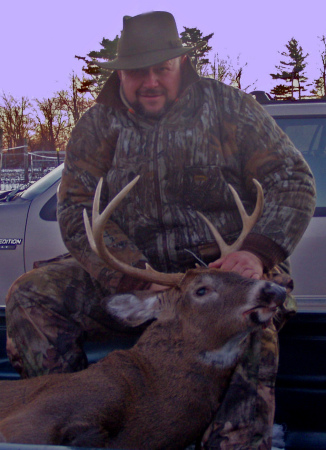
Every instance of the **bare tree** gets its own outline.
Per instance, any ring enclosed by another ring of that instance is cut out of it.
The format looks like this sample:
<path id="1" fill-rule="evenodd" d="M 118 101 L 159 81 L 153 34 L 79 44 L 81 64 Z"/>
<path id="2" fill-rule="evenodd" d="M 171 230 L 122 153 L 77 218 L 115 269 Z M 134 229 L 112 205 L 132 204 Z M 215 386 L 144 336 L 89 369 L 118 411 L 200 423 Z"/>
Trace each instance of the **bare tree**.
<path id="1" fill-rule="evenodd" d="M 215 53 L 214 57 L 213 62 L 211 65 L 211 70 L 212 72 L 211 77 L 219 81 L 224 83 L 228 83 L 230 81 L 232 74 L 232 64 L 231 60 L 229 56 L 227 56 L 225 60 L 220 58 L 218 53 Z"/>
<path id="2" fill-rule="evenodd" d="M 1 101 L 0 108 L 0 126 L 3 130 L 3 146 L 10 148 L 20 146 L 24 144 L 24 140 L 29 138 L 34 126 L 34 121 L 31 114 L 32 105 L 28 98 L 23 96 L 18 100 L 13 97 L 13 96 L 2 93 L 0 100 Z"/>
<path id="3" fill-rule="evenodd" d="M 47 150 L 54 151 L 58 149 L 64 150 L 72 130 L 82 115 L 94 102 L 86 92 L 82 93 L 78 90 L 81 84 L 80 78 L 73 73 L 70 76 L 70 85 L 68 89 L 56 92 L 52 98 L 45 99 L 41 100 L 35 99 L 35 104 L 34 113 L 36 122 L 35 129 L 35 134 L 31 143 L 32 150 Z"/>
<path id="4" fill-rule="evenodd" d="M 68 122 L 71 127 L 75 126 L 78 121 L 82 115 L 94 102 L 93 99 L 88 98 L 86 92 L 80 92 L 80 88 L 83 82 L 84 81 L 79 79 L 80 78 L 73 73 L 70 76 L 70 85 L 69 90 L 62 90 L 57 93 L 61 109 L 66 112 Z"/>
<path id="5" fill-rule="evenodd" d="M 318 37 L 323 44 L 323 49 L 320 53 L 322 64 L 321 68 L 320 69 L 320 77 L 314 81 L 313 86 L 314 84 L 314 89 L 310 91 L 313 94 L 317 97 L 322 97 L 326 96 L 326 38 L 324 34 L 322 37 Z"/>
<path id="6" fill-rule="evenodd" d="M 37 105 L 38 109 L 34 109 L 36 119 L 37 123 L 32 146 L 33 150 L 38 149 L 54 151 L 58 148 L 62 150 L 68 138 L 67 134 L 69 133 L 69 123 L 66 115 L 62 110 L 60 100 L 58 97 L 52 97 L 41 101 L 36 99 L 35 101 Z"/>
<path id="7" fill-rule="evenodd" d="M 208 76 L 224 83 L 245 91 L 251 87 L 255 84 L 257 80 L 253 83 L 243 88 L 242 81 L 243 69 L 247 66 L 248 62 L 241 66 L 240 59 L 240 55 L 238 55 L 236 65 L 235 67 L 229 55 L 225 59 L 221 59 L 217 52 L 214 56 L 213 64 L 211 64 L 211 74 Z"/>
<path id="8" fill-rule="evenodd" d="M 243 79 L 242 81 L 244 69 L 247 67 L 248 63 L 242 64 L 240 61 L 240 55 L 237 56 L 236 64 L 233 68 L 232 78 L 231 81 L 231 85 L 237 88 L 246 92 L 250 87 L 252 89 L 257 81 L 257 79 L 252 83 L 245 86 L 243 86 Z"/>

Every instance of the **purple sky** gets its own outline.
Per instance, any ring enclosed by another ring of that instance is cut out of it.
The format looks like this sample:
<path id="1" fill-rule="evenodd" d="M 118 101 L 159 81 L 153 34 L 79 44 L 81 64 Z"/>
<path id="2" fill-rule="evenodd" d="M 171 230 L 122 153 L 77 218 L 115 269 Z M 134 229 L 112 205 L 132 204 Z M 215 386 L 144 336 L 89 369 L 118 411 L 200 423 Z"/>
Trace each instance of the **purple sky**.
<path id="1" fill-rule="evenodd" d="M 179 32 L 183 32 L 183 26 L 199 28 L 204 34 L 215 33 L 209 44 L 214 48 L 210 53 L 211 59 L 216 52 L 222 59 L 229 55 L 235 65 L 240 54 L 240 65 L 248 64 L 243 73 L 243 87 L 257 81 L 254 88 L 269 91 L 276 85 L 269 75 L 280 61 L 279 51 L 284 51 L 286 43 L 294 36 L 303 48 L 304 53 L 309 53 L 306 75 L 312 81 L 319 76 L 320 54 L 323 48 L 318 36 L 326 35 L 326 0 L 317 0 L 288 2 L 284 0 L 275 0 L 267 2 L 263 0 L 207 0 L 200 2 L 195 2 L 180 0 L 123 0 L 119 1 L 107 0 L 27 0 L 13 0 L 4 2 L 1 7 L 0 48 L 1 61 L 0 68 L 0 93 L 10 94 L 17 98 L 24 96 L 41 99 L 51 97 L 56 91 L 67 88 L 72 71 L 81 76 L 82 62 L 74 58 L 75 54 L 85 56 L 89 51 L 100 49 L 99 42 L 105 37 L 111 39 L 120 34 L 123 15 L 133 15 L 153 10 L 165 10 L 174 14 Z"/>

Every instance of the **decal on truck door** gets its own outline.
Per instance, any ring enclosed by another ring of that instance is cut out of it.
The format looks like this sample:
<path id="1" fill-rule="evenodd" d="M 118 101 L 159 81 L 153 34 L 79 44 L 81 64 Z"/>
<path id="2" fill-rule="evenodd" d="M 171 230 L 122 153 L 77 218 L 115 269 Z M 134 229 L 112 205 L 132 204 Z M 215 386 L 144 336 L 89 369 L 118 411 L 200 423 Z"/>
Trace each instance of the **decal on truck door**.
<path id="1" fill-rule="evenodd" d="M 17 245 L 21 245 L 23 241 L 23 239 L 15 238 L 0 238 L 0 250 L 15 250 Z"/>

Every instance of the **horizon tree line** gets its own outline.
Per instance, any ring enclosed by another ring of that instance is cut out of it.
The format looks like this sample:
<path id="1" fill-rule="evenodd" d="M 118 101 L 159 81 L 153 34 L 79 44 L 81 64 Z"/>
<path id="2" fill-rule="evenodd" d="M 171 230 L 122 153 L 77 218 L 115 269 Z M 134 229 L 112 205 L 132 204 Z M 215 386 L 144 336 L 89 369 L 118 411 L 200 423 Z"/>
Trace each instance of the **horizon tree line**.
<path id="1" fill-rule="evenodd" d="M 2 148 L 13 148 L 22 146 L 27 139 L 29 151 L 45 150 L 54 151 L 64 149 L 73 128 L 81 116 L 93 103 L 111 72 L 96 65 L 96 61 L 111 60 L 116 57 L 119 39 L 117 35 L 113 40 L 103 38 L 100 43 L 100 49 L 91 51 L 85 56 L 74 56 L 84 63 L 82 80 L 72 72 L 69 77 L 70 85 L 68 89 L 57 91 L 51 98 L 35 99 L 31 100 L 24 96 L 19 100 L 3 92 L 0 96 L 0 127 L 2 138 Z M 282 57 L 279 65 L 275 66 L 277 72 L 269 74 L 274 80 L 281 81 L 269 92 L 276 100 L 292 100 L 306 98 L 323 98 L 326 93 L 326 38 L 323 34 L 319 39 L 323 46 L 320 56 L 321 60 L 320 76 L 316 79 L 309 83 L 306 74 L 307 63 L 306 58 L 310 55 L 304 52 L 298 41 L 293 36 L 285 46 L 286 50 L 279 52 Z M 243 73 L 248 63 L 240 63 L 240 54 L 234 63 L 229 56 L 222 58 L 215 52 L 211 61 L 208 57 L 208 53 L 214 49 L 208 44 L 214 33 L 204 36 L 198 28 L 192 28 L 184 27 L 184 31 L 180 35 L 183 45 L 194 46 L 200 42 L 205 44 L 189 54 L 192 62 L 199 75 L 209 77 L 243 90 L 253 89 L 257 80 L 247 86 L 243 86 Z"/>

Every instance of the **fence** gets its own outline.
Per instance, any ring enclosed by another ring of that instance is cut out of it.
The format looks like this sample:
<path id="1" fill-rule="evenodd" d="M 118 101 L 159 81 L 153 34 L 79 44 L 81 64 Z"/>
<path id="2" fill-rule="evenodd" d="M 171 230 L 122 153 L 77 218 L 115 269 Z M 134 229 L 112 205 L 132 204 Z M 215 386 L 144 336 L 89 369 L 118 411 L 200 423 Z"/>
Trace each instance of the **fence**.
<path id="1" fill-rule="evenodd" d="M 22 146 L 6 149 L 1 149 L 1 135 L 0 138 L 0 191 L 15 189 L 22 185 L 35 181 L 42 177 L 47 173 L 64 161 L 64 151 L 59 151 L 54 152 L 46 151 L 28 152 L 27 143 Z"/>

